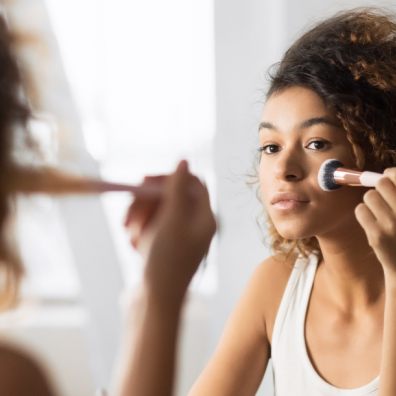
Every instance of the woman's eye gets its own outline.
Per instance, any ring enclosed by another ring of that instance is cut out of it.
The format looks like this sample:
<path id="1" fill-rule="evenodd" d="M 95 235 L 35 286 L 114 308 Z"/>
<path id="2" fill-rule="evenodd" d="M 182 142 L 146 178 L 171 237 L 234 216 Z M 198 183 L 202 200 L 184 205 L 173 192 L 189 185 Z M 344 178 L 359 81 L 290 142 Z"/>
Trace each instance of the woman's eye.
<path id="1" fill-rule="evenodd" d="M 322 150 L 328 147 L 329 144 L 330 143 L 324 140 L 312 140 L 307 146 L 307 148 L 309 148 L 313 150 Z"/>
<path id="2" fill-rule="evenodd" d="M 258 150 L 259 152 L 263 152 L 267 154 L 271 154 L 275 153 L 279 151 L 279 146 L 274 144 L 270 144 L 259 147 Z"/>
<path id="3" fill-rule="evenodd" d="M 311 150 L 318 151 L 324 150 L 328 148 L 330 144 L 331 143 L 325 140 L 312 140 L 306 147 Z M 279 145 L 275 144 L 269 144 L 262 146 L 257 149 L 260 153 L 270 154 L 274 154 L 280 151 L 281 147 Z"/>

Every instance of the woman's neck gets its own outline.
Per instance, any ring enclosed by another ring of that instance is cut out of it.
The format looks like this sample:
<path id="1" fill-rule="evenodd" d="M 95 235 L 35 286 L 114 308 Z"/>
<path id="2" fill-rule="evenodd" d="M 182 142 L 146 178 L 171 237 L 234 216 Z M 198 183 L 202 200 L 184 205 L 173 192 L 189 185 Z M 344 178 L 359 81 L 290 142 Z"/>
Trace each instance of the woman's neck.
<path id="1" fill-rule="evenodd" d="M 318 238 L 323 257 L 318 270 L 318 275 L 325 290 L 330 291 L 332 300 L 339 308 L 348 312 L 357 312 L 368 308 L 383 300 L 382 299 L 384 288 L 384 275 L 382 267 L 372 249 L 368 244 L 366 236 L 360 225 L 356 223 L 344 230 L 344 232 L 329 233 Z"/>

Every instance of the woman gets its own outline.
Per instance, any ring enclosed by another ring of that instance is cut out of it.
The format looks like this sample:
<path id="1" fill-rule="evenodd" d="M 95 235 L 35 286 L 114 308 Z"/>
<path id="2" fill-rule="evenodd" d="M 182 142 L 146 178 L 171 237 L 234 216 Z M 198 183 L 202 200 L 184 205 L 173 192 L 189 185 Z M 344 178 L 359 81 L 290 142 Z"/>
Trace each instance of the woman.
<path id="1" fill-rule="evenodd" d="M 300 38 L 286 53 L 272 77 L 259 128 L 260 151 L 258 169 L 259 195 L 268 217 L 274 255 L 263 262 L 256 270 L 229 321 L 217 350 L 190 392 L 190 396 L 255 395 L 269 361 L 272 357 L 275 392 L 277 396 L 351 395 L 358 396 L 374 395 L 389 396 L 396 394 L 396 186 L 396 26 L 394 18 L 373 10 L 355 10 L 338 14 L 314 27 Z M 373 189 L 346 186 L 331 192 L 324 191 L 318 186 L 317 177 L 321 163 L 330 158 L 339 159 L 345 167 L 384 172 L 384 176 Z"/>
<path id="2" fill-rule="evenodd" d="M 189 172 L 187 161 L 181 161 L 173 174 L 145 178 L 143 185 L 154 183 L 161 184 L 164 192 L 161 197 L 148 199 L 141 193 L 136 194 L 126 220 L 126 226 L 130 228 L 132 244 L 143 254 L 145 262 L 144 280 L 138 302 L 139 310 L 132 325 L 125 330 L 125 344 L 121 349 L 126 353 L 120 365 L 113 395 L 118 396 L 138 395 L 145 396 L 172 395 L 173 378 L 177 333 L 182 305 L 188 285 L 197 267 L 207 251 L 216 229 L 216 222 L 210 207 L 208 192 L 200 180 Z M 4 18 L 0 15 L 0 229 L 0 272 L 1 276 L 0 305 L 3 309 L 17 303 L 19 281 L 23 273 L 23 267 L 18 256 L 11 233 L 13 201 L 18 189 L 26 189 L 26 183 L 32 190 L 31 170 L 26 170 L 18 164 L 16 150 L 20 156 L 22 142 L 25 150 L 34 150 L 26 125 L 32 114 L 21 90 L 23 81 L 14 52 L 18 39 L 9 32 Z M 0 343 L 0 394 L 10 396 L 54 396 L 56 392 L 47 376 L 33 358 L 15 346 Z M 61 178 L 57 181 L 51 176 L 58 189 L 62 189 Z"/>

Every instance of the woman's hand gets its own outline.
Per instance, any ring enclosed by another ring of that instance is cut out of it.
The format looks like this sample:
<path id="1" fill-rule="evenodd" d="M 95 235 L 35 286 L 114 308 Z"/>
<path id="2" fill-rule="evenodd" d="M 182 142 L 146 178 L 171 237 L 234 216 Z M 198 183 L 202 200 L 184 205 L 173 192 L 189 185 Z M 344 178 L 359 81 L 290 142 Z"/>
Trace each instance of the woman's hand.
<path id="1" fill-rule="evenodd" d="M 357 219 L 365 231 L 370 245 L 373 249 L 384 270 L 386 276 L 388 274 L 396 278 L 396 167 L 386 169 L 384 173 L 385 177 L 381 178 L 378 182 L 375 188 L 366 192 L 363 199 L 364 203 L 359 204 L 354 211 Z"/>
<path id="2" fill-rule="evenodd" d="M 158 295 L 165 298 L 173 297 L 182 298 L 194 273 L 204 256 L 208 252 L 211 240 L 216 230 L 216 221 L 210 206 L 209 195 L 207 189 L 198 178 L 190 173 L 186 161 L 181 161 L 173 174 L 148 177 L 144 179 L 143 185 L 156 184 L 162 184 L 164 193 L 160 198 L 150 198 L 137 194 L 127 213 L 125 224 L 129 231 L 132 245 L 137 249 L 144 259 L 146 264 L 144 278 L 145 286 Z"/>

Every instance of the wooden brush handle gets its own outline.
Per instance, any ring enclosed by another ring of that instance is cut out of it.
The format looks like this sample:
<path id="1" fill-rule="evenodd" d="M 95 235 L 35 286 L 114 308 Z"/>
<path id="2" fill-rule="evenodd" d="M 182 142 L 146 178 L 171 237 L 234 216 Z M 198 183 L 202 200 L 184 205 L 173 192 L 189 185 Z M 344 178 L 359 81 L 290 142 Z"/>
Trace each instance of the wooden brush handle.
<path id="1" fill-rule="evenodd" d="M 42 167 L 36 169 L 21 167 L 12 170 L 7 180 L 8 188 L 11 192 L 30 194 L 37 193 L 56 195 L 69 194 L 90 194 L 114 191 L 120 191 L 143 194 L 149 196 L 157 197 L 162 194 L 162 188 L 160 185 L 140 186 L 116 183 L 74 175 L 48 167 Z"/>

